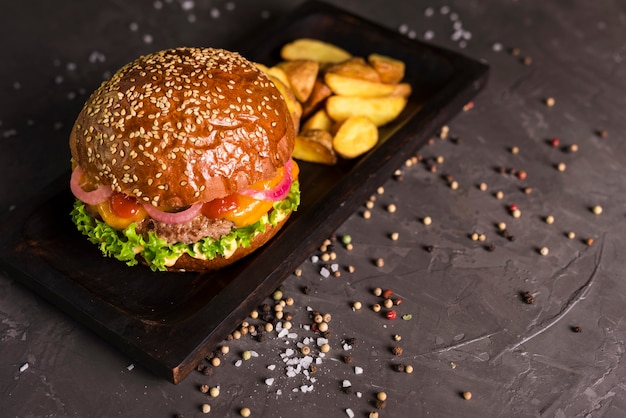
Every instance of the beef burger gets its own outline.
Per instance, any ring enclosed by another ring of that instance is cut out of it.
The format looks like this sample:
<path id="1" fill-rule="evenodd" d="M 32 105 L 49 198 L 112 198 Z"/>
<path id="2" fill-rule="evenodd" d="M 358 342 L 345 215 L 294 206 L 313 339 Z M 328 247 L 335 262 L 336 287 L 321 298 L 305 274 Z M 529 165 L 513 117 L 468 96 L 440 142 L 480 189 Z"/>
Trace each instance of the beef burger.
<path id="1" fill-rule="evenodd" d="M 204 271 L 221 268 L 252 252 L 270 239 L 299 205 L 298 167 L 291 157 L 294 145 L 295 128 L 285 101 L 273 83 L 252 63 L 236 53 L 214 48 L 175 48 L 143 56 L 123 67 L 92 94 L 78 116 L 70 136 L 72 164 L 71 189 L 76 198 L 71 216 L 78 229 L 107 256 L 112 256 L 130 265 L 142 262 L 154 270 Z"/>

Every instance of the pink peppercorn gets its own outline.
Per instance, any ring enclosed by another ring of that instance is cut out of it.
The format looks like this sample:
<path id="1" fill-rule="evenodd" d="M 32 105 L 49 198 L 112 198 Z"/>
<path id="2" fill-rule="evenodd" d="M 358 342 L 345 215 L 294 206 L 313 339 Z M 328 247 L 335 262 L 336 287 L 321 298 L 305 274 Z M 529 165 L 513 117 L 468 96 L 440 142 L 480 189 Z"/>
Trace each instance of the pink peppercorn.
<path id="1" fill-rule="evenodd" d="M 389 310 L 385 315 L 387 319 L 392 320 L 396 319 L 397 315 L 396 311 L 394 310 Z"/>
<path id="2" fill-rule="evenodd" d="M 556 149 L 560 144 L 560 139 L 556 137 L 554 138 L 552 138 L 550 142 L 551 146 L 555 147 Z"/>
<path id="3" fill-rule="evenodd" d="M 389 299 L 392 295 L 393 297 L 394 292 L 392 290 L 388 289 L 387 289 L 383 291 L 382 296 L 385 299 Z"/>

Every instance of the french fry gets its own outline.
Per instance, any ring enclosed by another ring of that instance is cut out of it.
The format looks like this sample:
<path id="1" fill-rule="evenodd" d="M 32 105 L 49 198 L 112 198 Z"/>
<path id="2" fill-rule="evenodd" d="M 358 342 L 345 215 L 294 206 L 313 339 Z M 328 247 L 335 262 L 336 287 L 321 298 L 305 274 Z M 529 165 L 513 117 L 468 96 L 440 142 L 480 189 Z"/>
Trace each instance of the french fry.
<path id="1" fill-rule="evenodd" d="M 302 104 L 303 112 L 302 111 L 303 117 L 306 117 L 320 108 L 324 100 L 332 94 L 331 90 L 325 83 L 322 78 L 318 77 L 316 81 L 312 91 L 307 100 Z"/>
<path id="2" fill-rule="evenodd" d="M 329 66 L 326 70 L 327 73 L 331 73 L 353 78 L 371 81 L 372 82 L 381 82 L 379 73 L 361 57 L 354 57 L 345 61 Z"/>
<path id="3" fill-rule="evenodd" d="M 331 131 L 333 126 L 335 122 L 330 118 L 326 112 L 326 110 L 322 108 L 317 111 L 306 120 L 302 126 L 302 131 L 313 130 L 318 130 Z"/>
<path id="4" fill-rule="evenodd" d="M 349 159 L 357 157 L 372 149 L 378 143 L 378 128 L 367 116 L 353 116 L 348 118 L 340 124 L 333 138 L 333 147 L 336 153 L 342 157 Z"/>
<path id="5" fill-rule="evenodd" d="M 328 131 L 317 129 L 303 130 L 295 139 L 295 145 L 292 156 L 298 160 L 329 165 L 333 165 L 337 163 L 337 156 L 333 148 L 333 140 L 332 136 Z"/>
<path id="6" fill-rule="evenodd" d="M 301 38 L 286 44 L 282 47 L 280 52 L 282 59 L 289 61 L 303 59 L 316 61 L 322 63 L 335 63 L 347 60 L 352 55 L 338 46 L 315 39 L 305 38 Z"/>
<path id="7" fill-rule="evenodd" d="M 405 63 L 401 61 L 384 55 L 373 53 L 368 56 L 368 61 L 378 73 L 382 83 L 394 84 L 399 83 L 404 78 L 405 72 Z"/>
<path id="8" fill-rule="evenodd" d="M 267 67 L 266 74 L 272 75 L 279 79 L 281 81 L 287 86 L 290 86 L 289 80 L 284 70 L 281 68 L 277 66 L 273 66 L 268 68 Z"/>
<path id="9" fill-rule="evenodd" d="M 271 81 L 272 81 L 284 98 L 293 120 L 294 124 L 295 131 L 298 132 L 300 126 L 300 122 L 302 117 L 302 106 L 295 96 L 294 92 L 284 83 L 280 79 L 274 75 L 270 74 L 266 74 Z"/>
<path id="10" fill-rule="evenodd" d="M 283 70 L 296 97 L 301 103 L 307 100 L 312 91 L 316 81 L 319 68 L 319 63 L 312 60 L 294 60 L 292 61 L 284 61 L 278 64 L 278 67 Z"/>
<path id="11" fill-rule="evenodd" d="M 332 73 L 325 73 L 324 80 L 326 83 L 335 94 L 345 96 L 374 97 L 388 96 L 403 92 L 397 87 L 398 85 L 387 84 L 349 77 Z M 406 83 L 403 87 L 405 93 L 408 91 L 410 95 L 410 86 Z"/>
<path id="12" fill-rule="evenodd" d="M 341 122 L 353 116 L 366 116 L 377 126 L 382 126 L 394 120 L 402 111 L 406 105 L 407 101 L 405 97 L 396 96 L 376 97 L 356 97 L 333 95 L 326 100 L 325 108 L 330 118 L 338 122 Z"/>

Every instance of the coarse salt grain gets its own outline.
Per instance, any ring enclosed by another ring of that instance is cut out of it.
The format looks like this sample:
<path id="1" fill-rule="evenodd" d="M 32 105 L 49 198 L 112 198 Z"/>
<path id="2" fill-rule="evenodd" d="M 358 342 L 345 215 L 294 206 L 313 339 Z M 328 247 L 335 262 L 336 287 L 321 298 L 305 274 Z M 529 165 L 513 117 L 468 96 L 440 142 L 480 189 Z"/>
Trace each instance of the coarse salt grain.
<path id="1" fill-rule="evenodd" d="M 363 368 L 357 366 L 357 367 L 354 368 L 354 371 L 356 375 L 359 375 L 363 373 Z"/>
<path id="2" fill-rule="evenodd" d="M 132 370 L 133 370 L 135 366 L 134 365 L 132 362 L 131 365 L 130 363 L 127 367 L 127 370 L 131 371 Z"/>
<path id="3" fill-rule="evenodd" d="M 355 415 L 353 411 L 351 410 L 353 409 L 347 408 L 345 411 L 348 417 L 353 418 L 354 418 Z"/>
<path id="4" fill-rule="evenodd" d="M 29 363 L 27 363 L 29 362 L 25 363 L 19 368 L 19 372 L 21 373 L 25 371 L 29 368 Z"/>
<path id="5" fill-rule="evenodd" d="M 344 388 L 351 387 L 352 385 L 350 381 L 348 380 L 343 380 L 342 383 L 342 387 Z"/>

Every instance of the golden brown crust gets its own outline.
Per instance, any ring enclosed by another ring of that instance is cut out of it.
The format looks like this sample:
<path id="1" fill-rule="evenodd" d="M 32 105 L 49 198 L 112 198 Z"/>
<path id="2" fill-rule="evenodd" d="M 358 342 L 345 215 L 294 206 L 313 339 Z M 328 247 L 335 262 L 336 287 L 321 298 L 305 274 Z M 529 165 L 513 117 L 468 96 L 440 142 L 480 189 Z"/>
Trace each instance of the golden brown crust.
<path id="1" fill-rule="evenodd" d="M 173 266 L 167 268 L 170 271 L 178 271 L 198 272 L 218 270 L 230 265 L 248 255 L 269 241 L 282 227 L 290 216 L 288 216 L 275 226 L 267 224 L 265 232 L 258 234 L 252 241 L 248 248 L 239 247 L 229 258 L 219 256 L 211 260 L 205 260 L 193 258 L 187 254 L 182 255 Z"/>
<path id="2" fill-rule="evenodd" d="M 123 67 L 93 93 L 78 116 L 70 137 L 71 158 L 97 183 L 111 185 L 116 191 L 137 197 L 140 201 L 164 208 L 173 209 L 225 196 L 270 176 L 290 158 L 293 149 L 295 133 L 288 109 L 278 90 L 258 68 L 238 54 L 214 48 L 178 48 L 158 52 L 141 57 Z"/>

